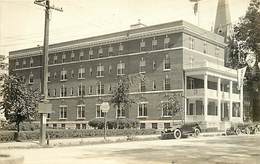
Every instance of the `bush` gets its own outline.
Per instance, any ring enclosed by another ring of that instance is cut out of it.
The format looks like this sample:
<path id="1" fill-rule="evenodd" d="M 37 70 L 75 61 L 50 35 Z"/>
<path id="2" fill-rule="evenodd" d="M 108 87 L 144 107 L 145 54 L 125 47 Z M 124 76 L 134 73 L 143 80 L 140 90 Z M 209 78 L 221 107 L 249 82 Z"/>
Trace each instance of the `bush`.
<path id="1" fill-rule="evenodd" d="M 76 138 L 95 137 L 102 137 L 104 134 L 104 130 L 100 129 L 90 129 L 86 130 L 82 129 L 48 129 L 47 131 L 47 135 L 49 135 L 50 139 L 69 138 Z M 108 129 L 107 132 L 107 136 L 123 136 L 138 135 L 146 135 L 155 134 L 158 132 L 154 129 Z M 38 130 L 34 131 L 21 131 L 19 134 L 19 140 L 23 141 L 24 140 L 38 140 L 39 138 L 39 133 L 41 133 Z M 18 134 L 14 131 L 1 131 L 0 134 L 0 142 L 7 142 L 14 141 L 15 139 L 15 134 Z"/>
<path id="2" fill-rule="evenodd" d="M 20 131 L 33 131 L 39 129 L 39 124 L 27 122 L 22 122 L 24 123 L 20 123 Z M 14 124 L 16 123 L 11 123 L 13 124 L 6 124 L 1 128 L 4 130 L 9 130 L 16 131 L 17 129 L 16 125 Z"/>
<path id="3" fill-rule="evenodd" d="M 122 129 L 135 128 L 139 127 L 139 121 L 135 119 L 131 119 L 125 118 L 123 119 L 108 119 L 107 121 L 107 125 L 108 129 L 117 129 L 115 128 Z M 104 127 L 104 119 L 102 118 L 95 118 L 97 119 L 90 120 L 87 124 L 95 129 L 103 129 Z"/>

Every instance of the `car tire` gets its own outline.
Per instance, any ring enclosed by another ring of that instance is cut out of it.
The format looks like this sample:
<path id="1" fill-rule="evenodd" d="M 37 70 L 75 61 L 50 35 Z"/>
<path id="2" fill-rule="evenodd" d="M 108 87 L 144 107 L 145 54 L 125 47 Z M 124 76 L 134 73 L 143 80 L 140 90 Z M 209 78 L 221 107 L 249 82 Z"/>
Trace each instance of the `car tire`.
<path id="1" fill-rule="evenodd" d="M 175 139 L 180 139 L 182 135 L 181 131 L 178 129 L 174 130 L 174 133 L 173 134 Z"/>
<path id="2" fill-rule="evenodd" d="M 245 129 L 245 132 L 248 136 L 250 133 L 250 129 L 248 127 Z"/>
<path id="3" fill-rule="evenodd" d="M 235 131 L 236 136 L 237 135 L 240 135 L 241 133 L 241 131 L 238 127 Z"/>
<path id="4" fill-rule="evenodd" d="M 200 130 L 197 128 L 195 128 L 194 131 L 194 136 L 197 137 L 200 135 Z"/>
<path id="5" fill-rule="evenodd" d="M 255 128 L 254 130 L 254 134 L 257 134 L 258 132 L 258 128 Z"/>

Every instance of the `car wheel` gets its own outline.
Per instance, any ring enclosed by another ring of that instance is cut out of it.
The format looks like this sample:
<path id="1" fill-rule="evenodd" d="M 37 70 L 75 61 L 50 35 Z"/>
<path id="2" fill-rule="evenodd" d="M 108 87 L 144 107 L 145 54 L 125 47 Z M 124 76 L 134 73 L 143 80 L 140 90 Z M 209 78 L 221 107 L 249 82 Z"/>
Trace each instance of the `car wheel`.
<path id="1" fill-rule="evenodd" d="M 254 130 L 254 134 L 257 134 L 258 133 L 258 129 L 256 127 Z"/>
<path id="2" fill-rule="evenodd" d="M 245 129 L 245 133 L 249 135 L 250 133 L 250 129 L 248 127 Z"/>
<path id="3" fill-rule="evenodd" d="M 180 139 L 182 134 L 181 135 L 181 131 L 178 129 L 177 128 L 174 132 L 174 138 L 176 139 Z"/>
<path id="4" fill-rule="evenodd" d="M 194 132 L 194 136 L 197 137 L 200 135 L 200 130 L 197 128 L 195 128 Z"/>
<path id="5" fill-rule="evenodd" d="M 235 131 L 236 135 L 240 135 L 241 133 L 241 131 L 238 127 Z"/>

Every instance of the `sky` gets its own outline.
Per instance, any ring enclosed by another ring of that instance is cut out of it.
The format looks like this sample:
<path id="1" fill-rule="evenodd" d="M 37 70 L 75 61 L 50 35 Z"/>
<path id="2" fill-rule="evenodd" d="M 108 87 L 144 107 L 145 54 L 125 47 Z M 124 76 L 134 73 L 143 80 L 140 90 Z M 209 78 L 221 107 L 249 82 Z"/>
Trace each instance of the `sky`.
<path id="1" fill-rule="evenodd" d="M 137 23 L 140 18 L 141 22 L 147 25 L 152 25 L 179 20 L 184 20 L 199 26 L 207 30 L 211 30 L 211 28 L 214 24 L 216 13 L 217 4 L 218 0 L 201 0 L 199 6 L 199 24 L 198 19 L 193 12 L 193 4 L 188 0 L 50 0 L 51 3 L 58 7 L 62 7 L 64 11 L 63 12 L 53 11 L 51 13 L 50 30 L 50 44 L 60 42 L 83 38 L 104 34 L 121 31 L 129 29 L 131 24 Z M 44 24 L 44 11 L 43 7 L 34 4 L 32 0 L 0 0 L 0 55 L 8 55 L 9 51 L 11 51 L 33 47 L 39 45 L 43 46 Z M 237 23 L 238 19 L 245 14 L 247 8 L 250 0 L 229 0 L 229 3 L 232 23 Z"/>

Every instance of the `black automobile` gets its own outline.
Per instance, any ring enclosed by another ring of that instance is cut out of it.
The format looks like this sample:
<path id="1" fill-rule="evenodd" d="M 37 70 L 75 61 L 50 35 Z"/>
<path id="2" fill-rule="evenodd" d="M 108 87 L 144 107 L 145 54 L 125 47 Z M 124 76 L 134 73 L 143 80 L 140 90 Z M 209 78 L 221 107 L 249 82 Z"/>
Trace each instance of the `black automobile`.
<path id="1" fill-rule="evenodd" d="M 161 133 L 161 138 L 164 139 L 171 139 L 169 138 L 179 139 L 183 137 L 187 137 L 191 135 L 195 136 L 199 136 L 201 129 L 198 123 L 185 123 L 187 124 L 178 125 L 164 129 Z"/>

